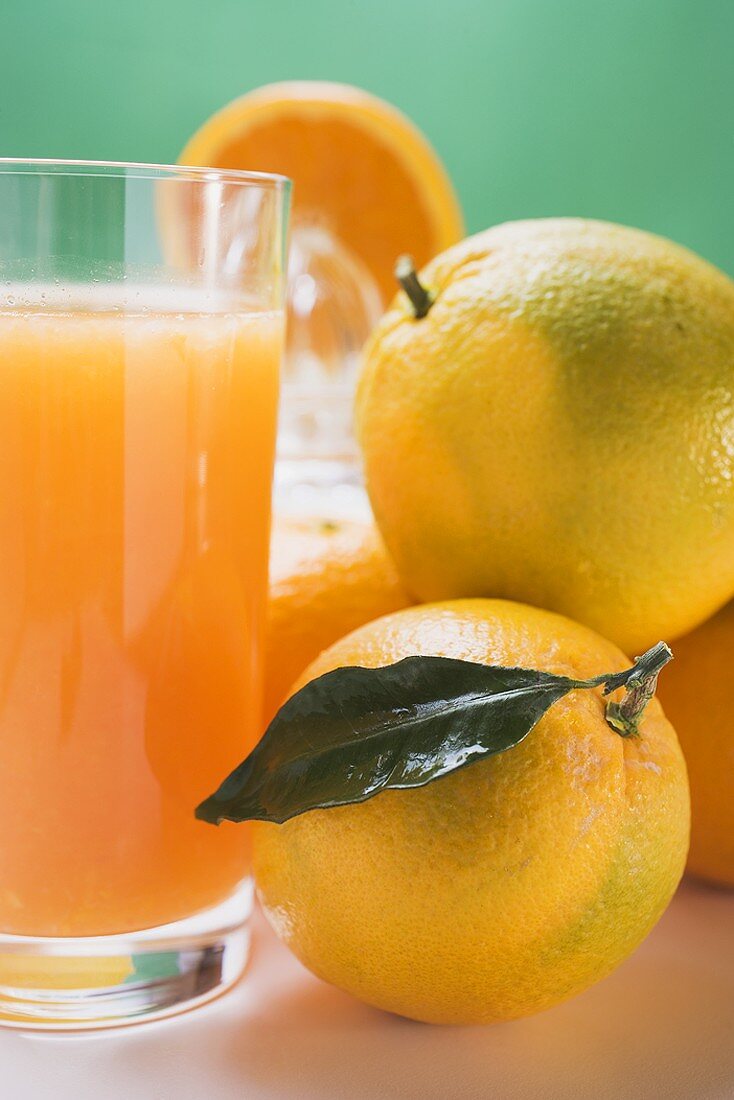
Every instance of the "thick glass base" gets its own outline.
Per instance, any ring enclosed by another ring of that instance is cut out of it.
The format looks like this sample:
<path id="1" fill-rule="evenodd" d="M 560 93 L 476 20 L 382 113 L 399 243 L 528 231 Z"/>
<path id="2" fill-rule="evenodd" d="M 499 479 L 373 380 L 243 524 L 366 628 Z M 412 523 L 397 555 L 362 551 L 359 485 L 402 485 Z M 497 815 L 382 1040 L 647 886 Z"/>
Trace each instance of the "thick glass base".
<path id="1" fill-rule="evenodd" d="M 49 938 L 0 935 L 0 1026 L 58 1030 L 72 1030 L 125 1025 L 163 1017 L 192 1008 L 219 995 L 240 977 L 247 961 L 250 942 L 249 923 L 253 899 L 252 881 L 247 879 L 225 902 L 185 920 L 125 935 L 79 938 Z"/>

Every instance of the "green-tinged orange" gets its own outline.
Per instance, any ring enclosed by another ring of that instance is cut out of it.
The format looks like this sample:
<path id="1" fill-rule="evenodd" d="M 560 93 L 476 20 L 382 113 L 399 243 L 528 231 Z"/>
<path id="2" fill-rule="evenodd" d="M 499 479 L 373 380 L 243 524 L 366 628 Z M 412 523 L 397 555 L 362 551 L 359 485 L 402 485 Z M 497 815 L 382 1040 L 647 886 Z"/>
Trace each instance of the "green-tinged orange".
<path id="1" fill-rule="evenodd" d="M 433 301 L 426 316 L 418 320 L 406 295 L 400 292 L 366 348 L 357 401 L 357 420 L 370 496 L 383 536 L 408 587 L 424 600 L 477 595 L 509 597 L 562 612 L 595 628 L 633 655 L 664 637 L 668 642 L 699 624 L 734 594 L 734 282 L 686 249 L 641 231 L 581 219 L 549 219 L 501 225 L 447 250 L 420 273 Z"/>

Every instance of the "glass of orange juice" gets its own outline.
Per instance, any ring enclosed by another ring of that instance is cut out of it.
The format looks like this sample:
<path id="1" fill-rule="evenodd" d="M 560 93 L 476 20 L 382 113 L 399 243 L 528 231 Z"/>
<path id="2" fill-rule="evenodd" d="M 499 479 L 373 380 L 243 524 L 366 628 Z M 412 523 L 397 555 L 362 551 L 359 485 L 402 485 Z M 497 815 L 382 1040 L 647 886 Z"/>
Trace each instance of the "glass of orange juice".
<path id="1" fill-rule="evenodd" d="M 159 166 L 0 160 L 0 1022 L 41 1027 L 80 1027 L 133 1022 L 186 1008 L 214 996 L 240 976 L 247 956 L 251 890 L 246 832 L 236 826 L 212 829 L 194 818 L 194 809 L 257 739 L 272 472 L 281 345 L 288 180 L 263 174 Z"/>

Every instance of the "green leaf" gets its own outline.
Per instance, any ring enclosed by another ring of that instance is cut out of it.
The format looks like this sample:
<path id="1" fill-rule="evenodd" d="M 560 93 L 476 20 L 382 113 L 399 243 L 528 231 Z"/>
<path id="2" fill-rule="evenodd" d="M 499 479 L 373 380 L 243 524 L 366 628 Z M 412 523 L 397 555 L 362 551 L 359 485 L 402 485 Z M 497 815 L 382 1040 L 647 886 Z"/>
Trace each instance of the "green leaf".
<path id="1" fill-rule="evenodd" d="M 293 696 L 278 713 L 255 749 L 212 795 L 197 808 L 197 817 L 210 823 L 256 819 L 281 823 L 308 810 L 364 801 L 383 790 L 420 787 L 463 766 L 511 748 L 524 739 L 549 707 L 571 690 L 587 683 L 539 671 L 490 666 L 445 657 L 413 656 L 382 668 L 343 667 L 312 681 Z"/>
<path id="2" fill-rule="evenodd" d="M 382 668 L 341 667 L 315 679 L 290 698 L 274 718 L 257 747 L 196 810 L 196 816 L 207 822 L 262 820 L 280 823 L 310 810 L 366 801 L 382 790 L 420 787 L 471 763 L 509 749 L 522 741 L 552 704 L 574 689 L 604 688 L 604 695 L 625 687 L 625 698 L 607 704 L 607 723 L 621 736 L 635 736 L 646 705 L 653 693 L 660 669 L 673 657 L 668 645 L 658 642 L 625 671 L 579 680 L 530 669 L 489 666 L 446 657 L 412 656 Z"/>

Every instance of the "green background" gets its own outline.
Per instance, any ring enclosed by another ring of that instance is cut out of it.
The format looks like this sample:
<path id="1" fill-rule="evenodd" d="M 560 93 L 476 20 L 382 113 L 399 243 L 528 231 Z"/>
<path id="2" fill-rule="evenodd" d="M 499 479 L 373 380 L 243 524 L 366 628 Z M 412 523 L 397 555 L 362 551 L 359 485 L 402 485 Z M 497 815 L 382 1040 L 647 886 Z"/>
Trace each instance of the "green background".
<path id="1" fill-rule="evenodd" d="M 734 2 L 730 0 L 367 0 L 362 4 L 347 0 L 95 0 L 0 0 L 0 155 L 173 161 L 189 135 L 210 113 L 235 96 L 261 83 L 286 78 L 327 78 L 355 83 L 382 95 L 405 110 L 433 140 L 455 180 L 472 231 L 509 218 L 555 214 L 596 216 L 652 229 L 686 243 L 734 274 Z"/>

